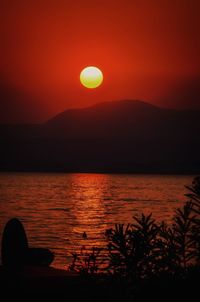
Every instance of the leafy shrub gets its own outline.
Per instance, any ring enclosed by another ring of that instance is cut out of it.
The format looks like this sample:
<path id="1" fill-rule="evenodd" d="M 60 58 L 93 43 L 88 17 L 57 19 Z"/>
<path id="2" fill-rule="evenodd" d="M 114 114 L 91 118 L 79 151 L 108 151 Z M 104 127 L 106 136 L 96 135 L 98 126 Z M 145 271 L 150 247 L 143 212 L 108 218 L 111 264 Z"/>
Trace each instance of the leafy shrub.
<path id="1" fill-rule="evenodd" d="M 172 276 L 185 277 L 191 269 L 200 265 L 200 177 L 196 177 L 191 186 L 186 187 L 191 191 L 186 195 L 190 200 L 186 202 L 183 207 L 175 211 L 171 227 L 164 222 L 158 223 L 152 218 L 152 214 L 146 215 L 142 214 L 138 217 L 133 217 L 133 223 L 125 225 L 123 224 L 116 224 L 114 228 L 106 230 L 105 235 L 108 243 L 107 248 L 107 254 L 106 258 L 107 266 L 104 265 L 104 272 L 110 273 L 130 278 L 132 280 L 144 280 L 154 277 L 158 277 L 164 274 Z M 89 252 L 85 250 L 80 253 L 74 253 L 72 263 L 70 269 L 81 273 L 94 274 L 100 271 L 99 262 L 100 264 L 100 249 L 94 248 Z"/>
<path id="2" fill-rule="evenodd" d="M 98 260 L 101 250 L 100 248 L 93 247 L 92 250 L 88 250 L 84 247 L 83 246 L 80 252 L 81 253 L 74 253 L 72 254 L 73 258 L 73 260 L 70 266 L 69 267 L 69 271 L 72 271 L 77 272 L 81 274 L 94 274 L 98 272 L 99 268 L 99 262 Z"/>

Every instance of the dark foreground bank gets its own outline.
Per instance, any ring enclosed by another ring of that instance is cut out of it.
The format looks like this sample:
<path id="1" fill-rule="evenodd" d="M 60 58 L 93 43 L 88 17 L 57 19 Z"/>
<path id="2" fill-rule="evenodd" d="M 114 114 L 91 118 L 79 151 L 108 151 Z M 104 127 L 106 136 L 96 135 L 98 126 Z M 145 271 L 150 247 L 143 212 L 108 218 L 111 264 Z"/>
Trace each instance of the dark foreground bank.
<path id="1" fill-rule="evenodd" d="M 23 299 L 23 300 L 31 298 L 39 299 L 44 298 L 55 298 L 59 301 L 74 301 L 78 300 L 85 301 L 117 301 L 124 300 L 126 294 L 124 285 L 119 278 L 115 278 L 108 276 L 96 275 L 98 276 L 84 276 L 74 273 L 70 273 L 66 271 L 49 267 L 33 266 L 35 267 L 29 267 L 23 268 L 20 272 L 6 271 L 2 266 L 0 269 L 0 278 L 1 294 L 9 298 L 14 296 L 17 299 Z"/>
<path id="2" fill-rule="evenodd" d="M 49 299 L 54 298 L 58 301 L 137 301 L 168 301 L 172 300 L 177 301 L 185 300 L 192 301 L 197 300 L 200 294 L 199 290 L 200 286 L 200 269 L 191 270 L 187 277 L 182 279 L 177 279 L 168 275 L 157 278 L 153 278 L 139 283 L 134 283 L 126 278 L 117 276 L 99 275 L 80 275 L 57 269 L 50 267 L 43 267 L 26 267 L 19 272 L 7 271 L 2 267 L 0 269 L 0 279 L 1 295 L 10 298 L 25 300 L 33 299 Z"/>

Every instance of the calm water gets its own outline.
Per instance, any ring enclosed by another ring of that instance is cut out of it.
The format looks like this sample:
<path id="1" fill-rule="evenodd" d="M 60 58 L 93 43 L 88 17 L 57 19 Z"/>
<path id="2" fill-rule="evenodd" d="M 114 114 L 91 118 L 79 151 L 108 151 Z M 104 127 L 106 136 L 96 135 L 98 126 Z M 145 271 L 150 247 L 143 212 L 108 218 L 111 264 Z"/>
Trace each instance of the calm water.
<path id="1" fill-rule="evenodd" d="M 104 235 L 105 229 L 112 227 L 116 223 L 125 223 L 132 222 L 132 216 L 137 215 L 142 212 L 148 213 L 153 212 L 155 218 L 162 220 L 170 221 L 172 217 L 174 209 L 182 205 L 186 199 L 184 195 L 187 191 L 184 186 L 191 184 L 193 176 L 162 176 L 140 175 L 120 175 L 98 174 L 51 174 L 29 173 L 0 173 L 0 239 L 1 237 L 3 228 L 8 219 L 14 217 L 18 217 L 24 224 L 30 244 L 30 246 L 38 246 L 50 248 L 56 256 L 52 266 L 59 267 L 66 267 L 70 261 L 72 252 L 80 249 L 83 245 L 88 246 L 93 245 L 101 247 L 105 245 Z M 84 239 L 82 235 L 85 230 L 89 238 Z"/>

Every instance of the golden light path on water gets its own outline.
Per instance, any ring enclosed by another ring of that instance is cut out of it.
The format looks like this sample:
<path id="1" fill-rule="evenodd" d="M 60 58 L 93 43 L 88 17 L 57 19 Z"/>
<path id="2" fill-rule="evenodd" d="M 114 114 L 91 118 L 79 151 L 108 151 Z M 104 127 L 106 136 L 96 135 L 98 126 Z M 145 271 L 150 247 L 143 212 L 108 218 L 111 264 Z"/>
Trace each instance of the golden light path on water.
<path id="1" fill-rule="evenodd" d="M 113 227 L 115 223 L 131 223 L 133 215 L 138 215 L 142 212 L 147 214 L 152 212 L 155 219 L 162 220 L 171 221 L 174 209 L 182 205 L 186 199 L 184 195 L 187 191 L 184 186 L 192 183 L 193 176 L 186 176 L 132 175 L 84 174 L 59 174 L 25 173 L 0 173 L 0 240 L 2 234 L 3 228 L 8 219 L 15 217 L 19 218 L 23 223 L 27 232 L 28 238 L 31 246 L 36 246 L 49 248 L 54 251 L 56 257 L 53 263 L 54 267 L 66 267 L 72 259 L 72 252 L 79 251 L 83 247 L 89 247 L 94 246 L 101 247 L 105 247 L 106 243 L 104 234 L 106 229 Z M 85 231 L 87 235 L 87 239 L 82 235 Z"/>

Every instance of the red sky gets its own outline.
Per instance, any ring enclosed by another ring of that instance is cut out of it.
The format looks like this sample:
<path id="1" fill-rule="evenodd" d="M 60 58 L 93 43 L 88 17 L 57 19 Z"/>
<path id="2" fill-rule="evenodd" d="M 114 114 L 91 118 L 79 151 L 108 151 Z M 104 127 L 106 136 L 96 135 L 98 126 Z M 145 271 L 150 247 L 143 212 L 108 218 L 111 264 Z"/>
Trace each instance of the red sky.
<path id="1" fill-rule="evenodd" d="M 0 122 L 40 122 L 68 108 L 75 107 L 83 107 L 102 101 L 122 99 L 140 99 L 160 106 L 180 108 L 200 108 L 200 0 L 81 0 L 72 1 L 62 0 L 34 0 L 2 0 L 0 5 L 1 23 L 0 29 L 1 37 L 1 77 Z M 104 82 L 102 86 L 93 90 L 89 90 L 81 86 L 79 79 L 80 70 L 89 65 L 98 66 L 104 72 Z"/>

